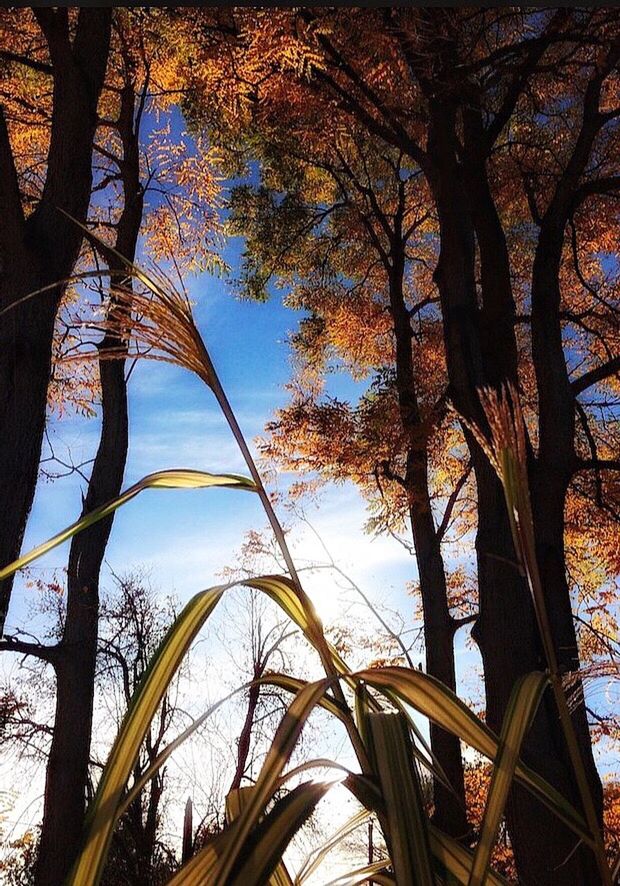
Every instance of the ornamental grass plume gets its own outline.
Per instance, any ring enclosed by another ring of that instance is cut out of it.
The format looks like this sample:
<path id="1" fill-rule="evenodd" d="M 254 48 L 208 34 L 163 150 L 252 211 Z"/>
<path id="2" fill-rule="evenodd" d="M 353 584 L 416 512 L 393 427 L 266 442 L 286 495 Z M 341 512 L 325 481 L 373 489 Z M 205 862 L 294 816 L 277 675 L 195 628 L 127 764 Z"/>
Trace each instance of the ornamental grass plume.
<path id="1" fill-rule="evenodd" d="M 565 682 L 562 675 L 537 558 L 534 523 L 530 500 L 527 461 L 526 429 L 517 389 L 509 382 L 499 390 L 484 388 L 478 391 L 489 429 L 489 437 L 475 424 L 465 423 L 489 459 L 502 484 L 516 553 L 529 585 L 540 636 L 547 664 L 548 673 L 581 801 L 593 840 L 602 883 L 612 883 L 606 860 L 603 838 L 596 813 L 594 801 L 571 717 Z M 581 685 L 576 674 L 576 679 L 581 694 Z"/>
<path id="2" fill-rule="evenodd" d="M 520 569 L 530 580 L 530 586 L 533 594 L 532 580 L 536 580 L 538 569 L 535 552 L 534 531 L 527 468 L 527 446 L 525 422 L 517 391 L 512 383 L 508 383 L 498 391 L 488 387 L 479 389 L 479 397 L 489 428 L 488 436 L 474 423 L 464 422 L 486 455 L 497 474 L 503 487 L 513 539 Z"/>
<path id="3" fill-rule="evenodd" d="M 179 292 L 174 286 L 160 271 L 153 272 L 147 277 L 143 272 L 136 270 L 131 275 L 144 285 L 143 292 L 129 285 L 114 285 L 111 289 L 103 320 L 91 323 L 87 326 L 113 335 L 121 344 L 100 350 L 100 358 L 105 359 L 115 359 L 122 356 L 168 362 L 187 369 L 197 375 L 210 387 L 214 387 L 213 366 L 194 321 L 191 303 L 186 294 Z"/>

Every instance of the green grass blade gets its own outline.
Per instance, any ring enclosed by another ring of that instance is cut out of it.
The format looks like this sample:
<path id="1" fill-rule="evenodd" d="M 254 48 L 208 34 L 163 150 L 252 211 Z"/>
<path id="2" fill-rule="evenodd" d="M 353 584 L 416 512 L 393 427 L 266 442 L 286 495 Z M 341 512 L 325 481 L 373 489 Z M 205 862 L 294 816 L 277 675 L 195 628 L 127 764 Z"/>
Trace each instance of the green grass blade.
<path id="1" fill-rule="evenodd" d="M 431 676 L 420 671 L 396 667 L 387 667 L 358 672 L 355 676 L 382 691 L 397 695 L 400 699 L 464 741 L 492 761 L 496 758 L 498 743 L 497 737 L 488 726 L 475 716 L 453 692 Z M 519 760 L 515 768 L 515 778 L 536 796 L 587 844 L 593 847 L 593 838 L 582 816 L 552 785 Z"/>
<path id="2" fill-rule="evenodd" d="M 231 886 L 263 886 L 268 883 L 272 886 L 292 886 L 292 881 L 281 860 L 283 854 L 292 838 L 308 819 L 317 804 L 332 786 L 328 783 L 319 784 L 308 782 L 298 786 L 283 798 L 279 800 L 251 833 L 246 841 L 237 863 L 226 881 Z"/>
<path id="3" fill-rule="evenodd" d="M 68 881 L 71 886 L 97 886 L 102 873 L 109 844 L 118 815 L 118 810 L 126 784 L 151 721 L 168 688 L 170 682 L 194 638 L 219 601 L 223 588 L 213 588 L 197 595 L 187 604 L 158 648 L 132 700 L 103 772 L 95 798 L 87 816 L 84 845 Z"/>
<path id="4" fill-rule="evenodd" d="M 271 797 L 280 776 L 293 750 L 308 717 L 330 685 L 332 680 L 327 678 L 310 684 L 298 692 L 288 709 L 281 722 L 268 752 L 248 803 L 239 816 L 234 838 L 226 847 L 218 869 L 216 882 L 222 886 L 228 883 L 228 878 L 236 863 L 237 859 L 250 832 L 256 824 L 265 806 Z"/>
<path id="5" fill-rule="evenodd" d="M 330 788 L 330 784 L 307 783 L 299 786 L 285 797 L 279 800 L 244 841 L 228 879 L 222 880 L 218 872 L 223 854 L 233 841 L 238 840 L 239 818 L 246 808 L 255 788 L 242 789 L 240 796 L 227 798 L 228 815 L 235 818 L 224 832 L 211 841 L 175 873 L 166 886 L 213 886 L 220 883 L 230 886 L 289 886 L 292 882 L 281 861 L 282 856 L 291 839 L 307 819 L 319 801 Z"/>
<path id="6" fill-rule="evenodd" d="M 294 620 L 308 637 L 320 629 L 313 621 L 313 612 L 303 608 L 293 583 L 287 577 L 263 576 L 203 591 L 189 602 L 164 639 L 136 693 L 106 765 L 99 789 L 88 816 L 86 845 L 75 869 L 71 883 L 94 885 L 101 873 L 98 867 L 104 863 L 110 837 L 119 815 L 126 806 L 127 799 L 123 793 L 142 740 L 148 729 L 149 715 L 144 705 L 152 696 L 156 703 L 149 708 L 151 718 L 166 690 L 168 684 L 192 640 L 210 613 L 210 608 L 195 628 L 188 621 L 189 611 L 193 606 L 200 607 L 213 594 L 216 603 L 222 593 L 231 587 L 250 586 L 266 593 Z M 177 636 L 187 634 L 187 643 L 162 677 L 162 660 L 166 661 L 168 643 L 177 651 Z M 337 702 L 321 694 L 323 705 L 341 715 L 341 709 Z M 129 719 L 134 726 L 139 714 L 141 738 L 132 731 L 129 739 Z M 158 768 L 169 755 L 165 748 L 153 769 Z M 157 676 L 161 683 L 152 685 L 152 674 L 158 664 Z M 180 744 L 180 740 L 174 742 L 170 752 Z M 110 814 L 109 822 L 104 822 L 106 811 Z M 148 692 L 144 686 L 144 681 L 150 682 Z M 93 832 L 102 827 L 100 835 Z M 164 477 L 163 482 L 169 482 L 170 477 Z M 83 871 L 91 871 L 87 876 Z M 83 879 L 89 875 L 93 879 Z"/>
<path id="7" fill-rule="evenodd" d="M 228 822 L 231 822 L 238 818 L 242 808 L 246 805 L 253 789 L 252 785 L 247 787 L 243 787 L 230 791 L 226 798 L 226 817 Z M 283 861 L 281 859 L 269 874 L 269 878 L 265 882 L 270 886 L 294 886 L 293 881 Z M 260 850 L 251 856 L 251 861 L 256 870 L 261 869 L 261 865 Z M 283 848 L 281 854 L 283 854 Z"/>
<path id="8" fill-rule="evenodd" d="M 308 681 L 281 673 L 271 673 L 258 679 L 256 683 L 263 685 L 271 685 L 289 692 L 296 695 L 300 690 L 309 685 Z M 348 715 L 339 702 L 331 697 L 326 695 L 318 703 L 319 706 L 328 711 L 342 721 Z"/>
<path id="9" fill-rule="evenodd" d="M 54 536 L 0 570 L 0 580 L 4 579 L 95 523 L 109 516 L 117 509 L 132 499 L 145 489 L 160 488 L 204 488 L 208 487 L 237 488 L 250 491 L 256 491 L 255 485 L 251 479 L 236 474 L 226 474 L 218 475 L 193 470 L 179 469 L 161 471 L 148 475 L 113 499 L 83 516 Z"/>
<path id="10" fill-rule="evenodd" d="M 328 882 L 325 886 L 358 886 L 358 884 L 368 883 L 371 876 L 373 884 L 381 884 L 381 886 L 396 886 L 397 881 L 389 874 L 384 873 L 385 869 L 389 862 L 384 859 L 379 861 L 368 864 L 355 870 L 342 875 L 335 879 Z"/>
<path id="11" fill-rule="evenodd" d="M 513 779 L 523 741 L 530 728 L 544 691 L 549 681 L 547 676 L 540 672 L 533 672 L 523 677 L 515 686 L 505 713 L 498 749 L 496 756 L 479 839 L 469 880 L 469 886 L 482 886 L 485 880 L 494 843 Z"/>
<path id="12" fill-rule="evenodd" d="M 296 882 L 296 886 L 302 883 L 310 877 L 322 863 L 329 854 L 342 840 L 368 820 L 371 814 L 367 809 L 363 808 L 349 819 L 331 835 L 329 839 L 320 846 L 313 850 L 307 857 L 297 873 Z"/>
<path id="13" fill-rule="evenodd" d="M 386 810 L 389 833 L 390 853 L 398 886 L 435 886 L 427 827 L 427 816 L 418 777 L 413 758 L 413 749 L 407 721 L 402 713 L 374 713 L 369 715 L 369 726 L 374 759 Z"/>
<path id="14" fill-rule="evenodd" d="M 211 886 L 213 874 L 224 847 L 233 837 L 235 824 L 225 829 L 214 837 L 195 855 L 187 862 L 167 881 L 166 886 Z M 200 861 L 200 874 L 195 872 L 198 861 Z"/>
<path id="15" fill-rule="evenodd" d="M 429 835 L 431 850 L 436 861 L 461 884 L 467 886 L 472 868 L 474 856 L 460 843 L 431 825 Z M 487 886 L 509 886 L 508 881 L 500 875 L 489 868 L 486 881 Z"/>

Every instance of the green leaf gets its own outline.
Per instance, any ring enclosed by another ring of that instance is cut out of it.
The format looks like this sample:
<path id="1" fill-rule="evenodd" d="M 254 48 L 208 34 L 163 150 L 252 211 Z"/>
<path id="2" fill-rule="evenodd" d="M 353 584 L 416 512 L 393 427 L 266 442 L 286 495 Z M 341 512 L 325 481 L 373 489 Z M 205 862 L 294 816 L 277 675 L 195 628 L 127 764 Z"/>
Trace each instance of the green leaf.
<path id="1" fill-rule="evenodd" d="M 218 475 L 192 470 L 179 469 L 161 471 L 148 475 L 115 498 L 81 517 L 71 525 L 0 570 L 0 580 L 4 579 L 90 526 L 110 515 L 117 509 L 132 499 L 145 489 L 154 488 L 202 488 L 211 487 L 234 488 L 251 491 L 256 491 L 255 483 L 250 479 L 236 474 L 226 474 Z"/>
<path id="2" fill-rule="evenodd" d="M 358 672 L 355 676 L 380 690 L 398 695 L 401 699 L 493 761 L 497 753 L 498 739 L 489 727 L 473 714 L 455 694 L 432 676 L 416 670 L 396 667 L 386 667 Z M 582 816 L 552 785 L 519 760 L 515 768 L 515 778 L 551 810 L 589 845 L 593 847 L 593 838 Z"/>
<path id="3" fill-rule="evenodd" d="M 413 758 L 413 749 L 407 721 L 403 713 L 371 713 L 368 719 L 374 761 L 385 805 L 389 834 L 390 854 L 398 886 L 435 886 L 427 827 L 427 814 L 424 807 L 421 789 Z"/>
<path id="4" fill-rule="evenodd" d="M 430 846 L 434 857 L 441 865 L 447 871 L 463 886 L 467 886 L 473 863 L 473 854 L 451 837 L 431 825 L 429 832 Z M 508 881 L 489 868 L 486 881 L 487 886 L 509 886 Z"/>
<path id="5" fill-rule="evenodd" d="M 320 846 L 313 850 L 307 857 L 297 873 L 296 884 L 300 884 L 310 877 L 326 858 L 333 849 L 335 849 L 342 840 L 368 820 L 371 814 L 367 809 L 363 808 L 350 818 L 339 828 L 331 835 L 329 839 Z"/>
<path id="6" fill-rule="evenodd" d="M 547 675 L 540 672 L 533 672 L 523 677 L 515 686 L 505 713 L 497 753 L 495 758 L 490 786 L 480 835 L 469 880 L 469 886 L 482 886 L 485 880 L 493 847 L 510 788 L 512 784 L 523 740 L 530 728 L 545 689 L 549 683 Z"/>
<path id="7" fill-rule="evenodd" d="M 101 876 L 124 789 L 152 719 L 163 698 L 174 675 L 194 638 L 221 598 L 223 588 L 219 587 L 204 591 L 190 600 L 162 641 L 133 697 L 103 772 L 94 801 L 87 815 L 84 844 L 68 881 L 71 886 L 97 886 Z"/>
<path id="8" fill-rule="evenodd" d="M 262 847 L 249 856 L 254 870 L 261 870 L 270 877 L 265 882 L 270 886 L 294 886 L 293 882 L 283 861 L 279 860 L 271 872 L 265 872 L 261 857 L 261 852 L 266 847 Z M 227 821 L 232 822 L 238 817 L 242 808 L 246 805 L 253 788 L 249 786 L 231 790 L 226 798 L 226 815 Z M 263 835 L 262 840 L 267 842 L 267 837 Z M 281 856 L 285 847 L 280 851 Z"/>

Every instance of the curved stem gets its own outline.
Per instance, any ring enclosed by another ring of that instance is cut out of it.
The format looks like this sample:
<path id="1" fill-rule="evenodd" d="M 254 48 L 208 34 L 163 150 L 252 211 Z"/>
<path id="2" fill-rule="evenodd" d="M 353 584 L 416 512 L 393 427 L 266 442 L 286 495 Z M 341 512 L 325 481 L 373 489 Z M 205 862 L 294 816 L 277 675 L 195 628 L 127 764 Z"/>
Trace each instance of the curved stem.
<path id="1" fill-rule="evenodd" d="M 322 628 L 319 618 L 310 599 L 303 588 L 286 540 L 284 531 L 269 498 L 256 465 L 227 396 L 223 388 L 204 342 L 200 339 L 200 346 L 205 367 L 205 375 L 203 379 L 211 388 L 235 439 L 257 489 L 258 494 L 301 602 L 314 616 L 321 628 L 316 637 L 318 651 L 322 664 L 327 675 L 334 678 L 333 691 L 336 698 L 349 713 L 345 721 L 345 726 L 363 772 L 369 770 L 369 763 L 366 750 L 347 703 Z"/>

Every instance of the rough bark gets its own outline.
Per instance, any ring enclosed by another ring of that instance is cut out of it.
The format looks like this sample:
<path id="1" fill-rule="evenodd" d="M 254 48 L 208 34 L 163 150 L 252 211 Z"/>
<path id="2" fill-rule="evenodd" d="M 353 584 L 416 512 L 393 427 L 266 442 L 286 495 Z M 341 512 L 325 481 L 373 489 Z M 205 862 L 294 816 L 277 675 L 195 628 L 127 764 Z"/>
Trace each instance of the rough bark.
<path id="1" fill-rule="evenodd" d="M 46 777 L 44 813 L 37 871 L 37 886 L 52 886 L 63 881 L 78 851 L 82 835 L 89 765 L 98 632 L 100 571 L 113 522 L 113 515 L 74 537 L 69 554 L 66 620 L 56 668 L 57 694 L 54 730 Z M 83 507 L 84 514 L 120 494 L 128 447 L 128 411 L 124 360 L 100 358 L 99 363 L 102 403 L 102 426 L 100 440 Z M 123 145 L 122 173 L 124 204 L 117 230 L 116 249 L 124 257 L 133 261 L 142 218 L 143 196 L 139 178 L 138 127 L 134 120 L 134 91 L 130 85 L 123 91 L 118 129 Z M 150 869 L 157 824 L 148 818 L 142 836 L 143 846 L 139 861 Z M 124 345 L 112 331 L 107 331 L 99 346 L 102 353 Z M 124 269 L 110 264 L 111 280 L 117 283 L 125 277 Z M 150 790 L 151 802 L 158 786 L 152 781 Z"/>
<path id="2" fill-rule="evenodd" d="M 45 420 L 47 388 L 50 376 L 54 320 L 65 287 L 63 283 L 34 298 L 17 305 L 28 293 L 65 279 L 72 273 L 83 237 L 78 227 L 58 210 L 63 210 L 81 222 L 85 221 L 92 185 L 91 156 L 97 117 L 97 105 L 103 82 L 108 55 L 111 8 L 80 9 L 74 40 L 70 39 L 67 9 L 42 8 L 34 11 L 48 45 L 53 77 L 53 109 L 46 178 L 41 200 L 32 214 L 25 219 L 21 206 L 18 184 L 4 118 L 0 122 L 0 195 L 6 214 L 0 233 L 0 310 L 11 309 L 0 315 L 0 539 L 0 563 L 7 564 L 18 556 L 35 489 Z M 0 633 L 4 625 L 13 581 L 7 578 L 0 586 Z"/>

